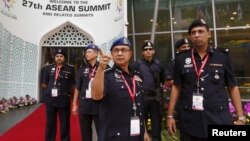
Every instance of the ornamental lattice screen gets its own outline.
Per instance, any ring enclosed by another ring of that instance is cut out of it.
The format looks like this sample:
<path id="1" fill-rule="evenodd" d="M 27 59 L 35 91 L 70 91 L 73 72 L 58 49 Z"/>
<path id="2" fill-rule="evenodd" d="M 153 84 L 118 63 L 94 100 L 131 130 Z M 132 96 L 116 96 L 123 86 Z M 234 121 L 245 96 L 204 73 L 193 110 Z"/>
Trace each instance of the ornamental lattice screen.
<path id="1" fill-rule="evenodd" d="M 27 42 L 20 38 L 12 34 L 11 32 L 4 28 L 0 22 L 0 98 L 5 98 L 7 99 L 14 96 L 18 97 L 22 96 L 29 95 L 36 98 L 37 94 L 36 92 L 38 84 L 37 83 L 37 75 L 38 71 L 37 68 L 37 64 L 38 46 L 32 43 Z"/>
<path id="2" fill-rule="evenodd" d="M 69 22 L 66 22 L 57 28 L 47 34 L 42 42 L 42 46 L 45 47 L 84 47 L 88 45 L 89 43 L 93 43 L 93 38 L 86 32 Z"/>

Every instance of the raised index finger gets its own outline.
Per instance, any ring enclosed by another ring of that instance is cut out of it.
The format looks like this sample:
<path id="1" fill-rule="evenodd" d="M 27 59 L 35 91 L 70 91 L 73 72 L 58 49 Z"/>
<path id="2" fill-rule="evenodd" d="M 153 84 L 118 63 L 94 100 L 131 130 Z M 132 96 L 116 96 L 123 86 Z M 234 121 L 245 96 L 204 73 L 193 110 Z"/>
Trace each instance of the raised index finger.
<path id="1" fill-rule="evenodd" d="M 98 48 L 100 55 L 103 56 L 103 54 L 104 54 L 102 49 L 100 48 Z"/>

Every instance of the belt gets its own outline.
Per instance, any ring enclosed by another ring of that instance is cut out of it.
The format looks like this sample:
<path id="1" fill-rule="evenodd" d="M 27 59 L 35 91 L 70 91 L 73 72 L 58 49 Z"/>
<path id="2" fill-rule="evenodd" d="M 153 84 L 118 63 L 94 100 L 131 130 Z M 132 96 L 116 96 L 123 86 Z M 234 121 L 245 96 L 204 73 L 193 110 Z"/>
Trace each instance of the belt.
<path id="1" fill-rule="evenodd" d="M 144 91 L 144 95 L 147 96 L 156 96 L 155 92 L 151 91 Z"/>

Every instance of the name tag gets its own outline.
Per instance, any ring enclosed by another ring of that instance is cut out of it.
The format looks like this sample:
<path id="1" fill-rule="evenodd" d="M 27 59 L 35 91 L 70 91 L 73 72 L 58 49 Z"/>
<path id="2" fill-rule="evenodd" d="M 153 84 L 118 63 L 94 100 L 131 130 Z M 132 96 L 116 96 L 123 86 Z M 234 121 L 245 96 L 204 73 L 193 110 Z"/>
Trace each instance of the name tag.
<path id="1" fill-rule="evenodd" d="M 88 87 L 86 91 L 85 98 L 92 98 L 91 95 L 91 88 L 93 80 L 93 78 L 91 78 L 89 82 Z"/>
<path id="2" fill-rule="evenodd" d="M 140 121 L 139 117 L 131 117 L 130 126 L 130 136 L 135 136 L 140 135 Z"/>
<path id="3" fill-rule="evenodd" d="M 85 97 L 86 99 L 90 99 L 91 97 L 91 89 L 89 90 L 88 88 L 86 91 Z"/>
<path id="4" fill-rule="evenodd" d="M 58 89 L 56 88 L 52 88 L 51 96 L 53 97 L 57 97 L 58 95 Z"/>
<path id="5" fill-rule="evenodd" d="M 197 110 L 201 111 L 204 110 L 203 103 L 204 98 L 202 94 L 200 94 L 194 93 L 193 95 L 192 104 L 192 108 L 193 110 Z"/>

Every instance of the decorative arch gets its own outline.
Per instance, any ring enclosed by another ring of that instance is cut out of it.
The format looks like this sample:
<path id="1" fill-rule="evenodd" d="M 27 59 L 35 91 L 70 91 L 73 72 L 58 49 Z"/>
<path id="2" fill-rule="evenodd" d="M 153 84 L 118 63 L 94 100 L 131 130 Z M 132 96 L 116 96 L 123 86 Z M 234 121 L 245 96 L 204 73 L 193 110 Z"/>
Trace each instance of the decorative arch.
<path id="1" fill-rule="evenodd" d="M 68 21 L 63 24 L 59 26 L 51 31 L 44 35 L 41 41 L 41 46 L 44 47 L 84 47 L 88 45 L 89 43 L 93 43 L 94 41 L 93 37 L 88 33 L 80 28 L 71 23 L 71 22 Z"/>

